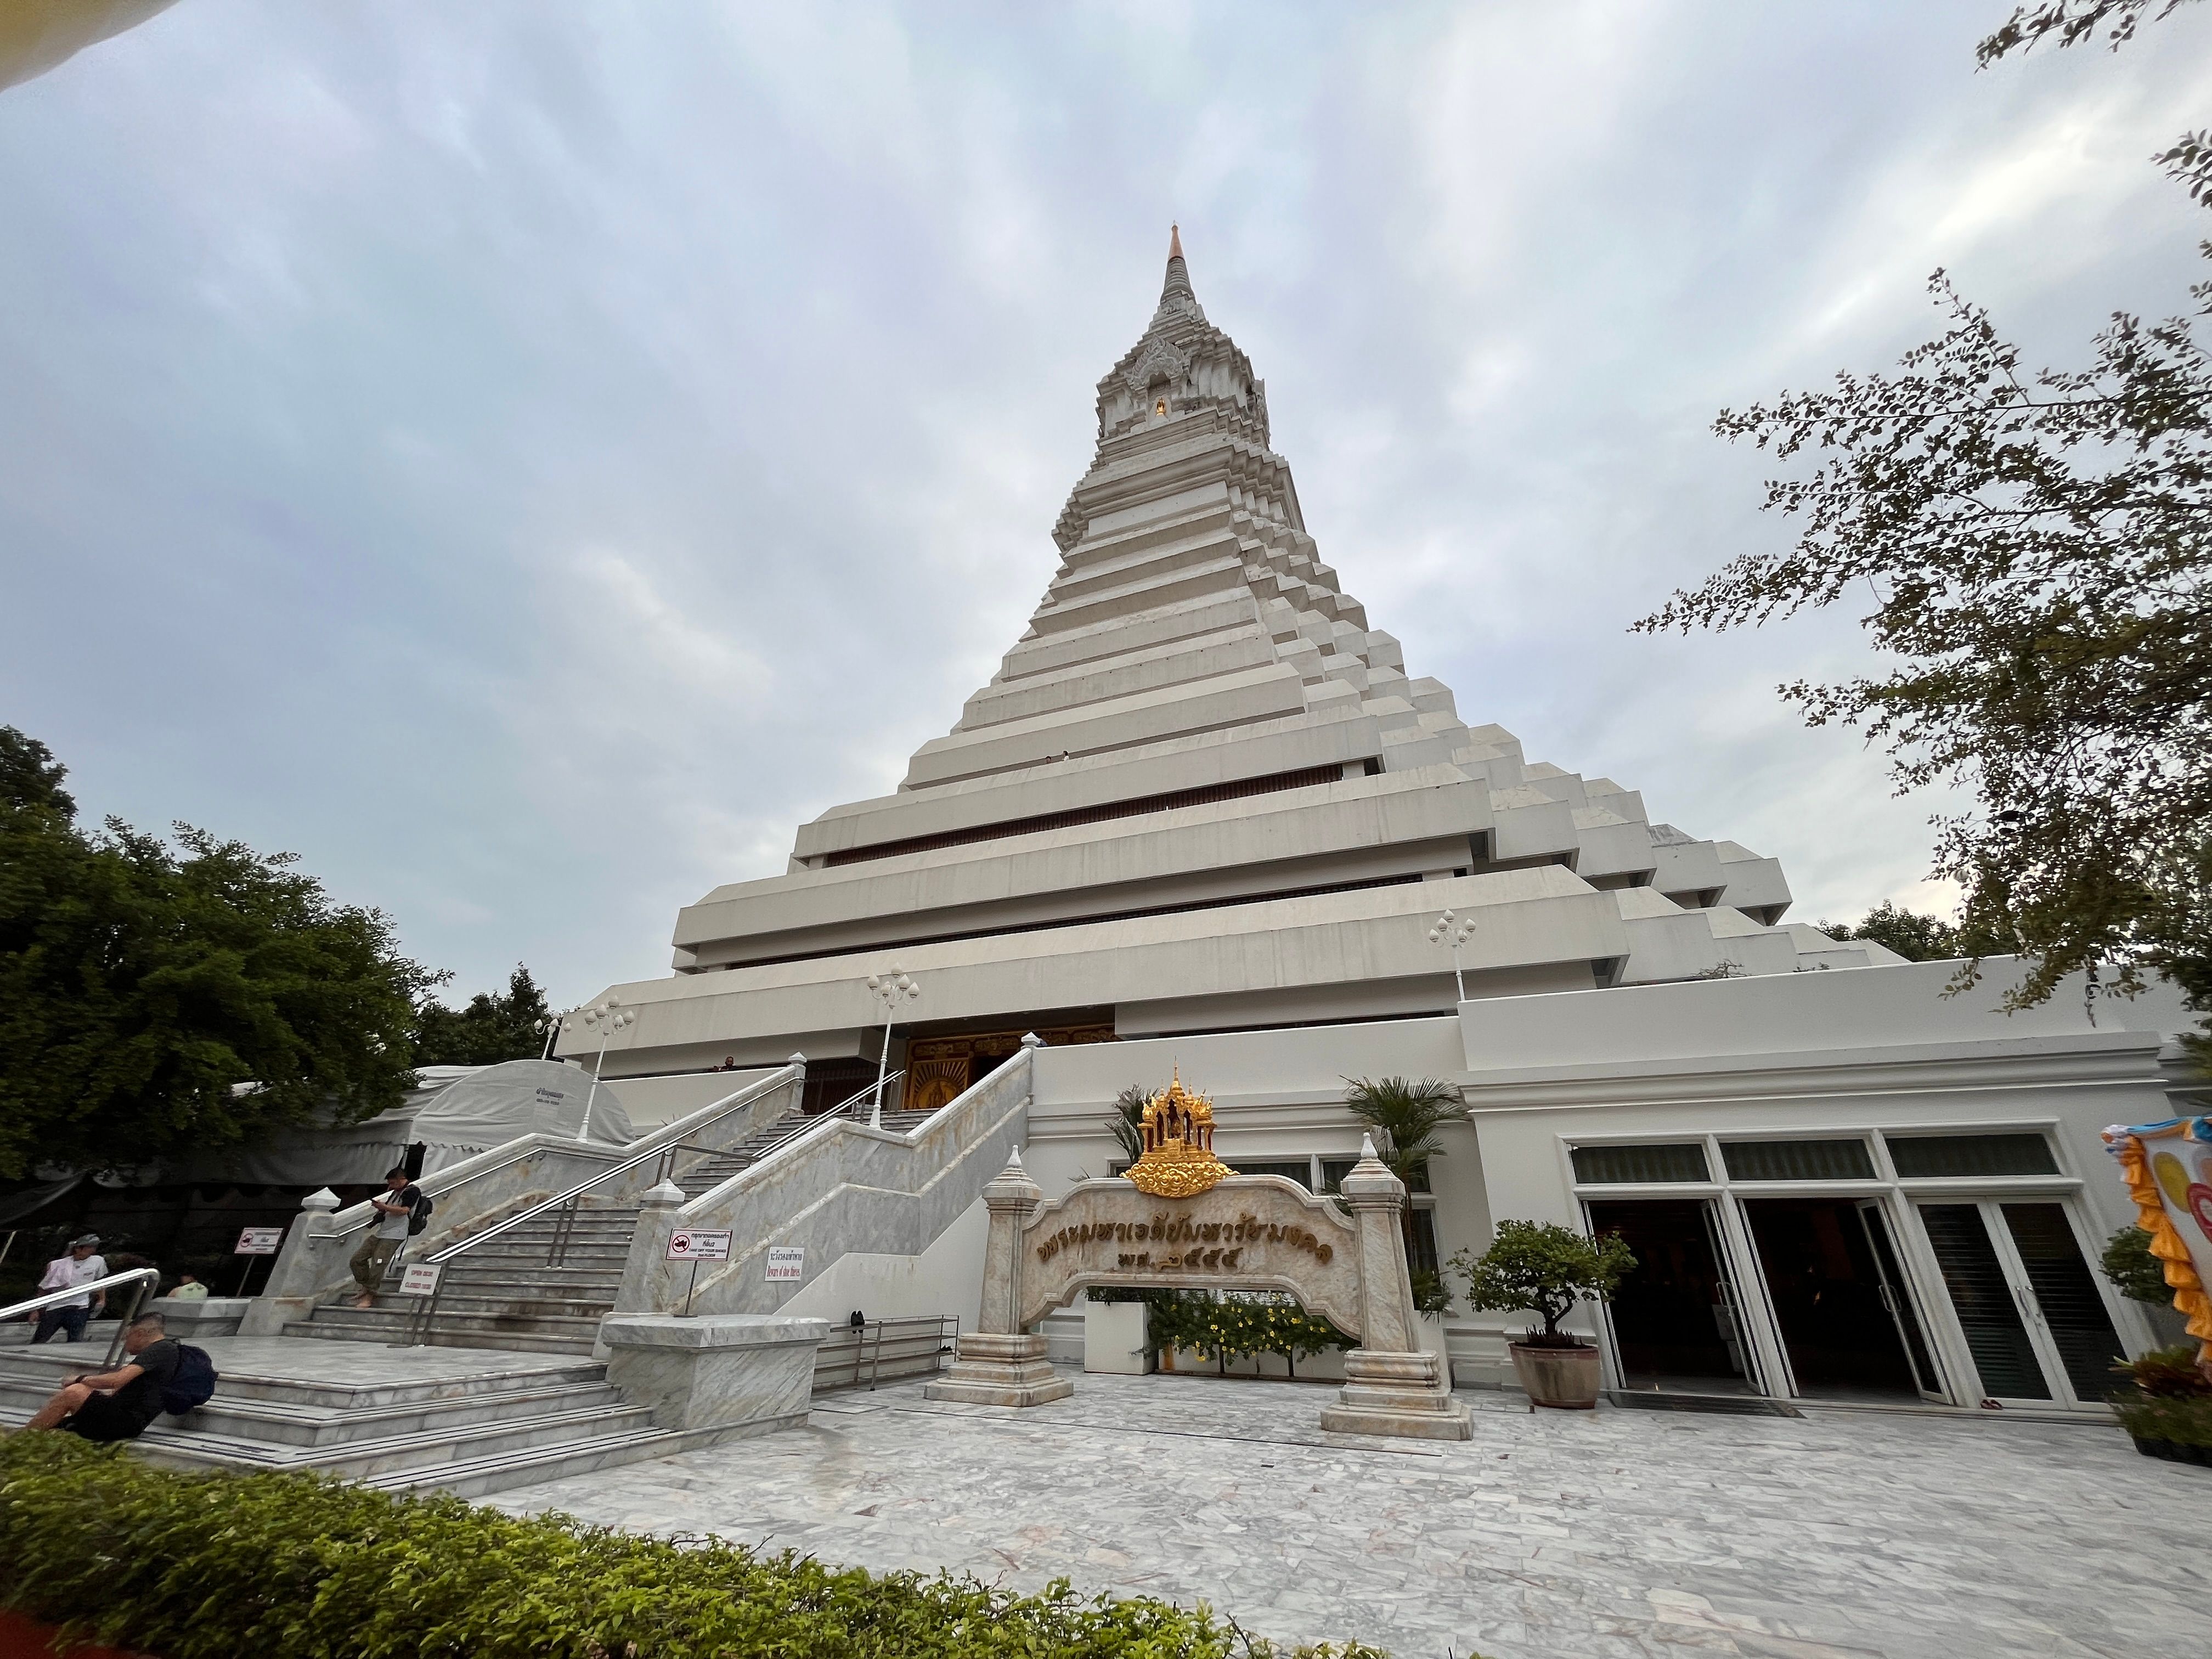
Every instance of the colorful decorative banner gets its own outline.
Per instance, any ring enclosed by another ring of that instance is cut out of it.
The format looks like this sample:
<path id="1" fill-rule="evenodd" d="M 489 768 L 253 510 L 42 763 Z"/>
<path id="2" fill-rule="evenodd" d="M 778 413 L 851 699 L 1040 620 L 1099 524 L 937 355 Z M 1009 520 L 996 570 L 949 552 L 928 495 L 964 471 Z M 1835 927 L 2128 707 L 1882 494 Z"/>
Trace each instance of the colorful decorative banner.
<path id="1" fill-rule="evenodd" d="M 2212 1117 L 2192 1116 L 2141 1126 L 2112 1126 L 2102 1132 L 2108 1149 L 2119 1161 L 2138 1211 L 2138 1224 L 2151 1235 L 2151 1253 L 2160 1261 L 2178 1310 L 2185 1316 L 2189 1334 L 2199 1340 L 2203 1363 L 2212 1364 Z"/>

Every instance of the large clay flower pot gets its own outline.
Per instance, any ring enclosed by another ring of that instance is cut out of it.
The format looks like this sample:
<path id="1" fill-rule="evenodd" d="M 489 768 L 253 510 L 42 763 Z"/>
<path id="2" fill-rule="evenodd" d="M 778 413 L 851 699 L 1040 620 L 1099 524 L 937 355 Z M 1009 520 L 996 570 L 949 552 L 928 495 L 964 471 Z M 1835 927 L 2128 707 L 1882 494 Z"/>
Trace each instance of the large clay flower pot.
<path id="1" fill-rule="evenodd" d="M 1595 1346 L 1564 1347 L 1535 1346 L 1515 1342 L 1508 1345 L 1519 1382 L 1534 1406 L 1561 1409 L 1594 1409 L 1600 1389 L 1599 1352 Z"/>

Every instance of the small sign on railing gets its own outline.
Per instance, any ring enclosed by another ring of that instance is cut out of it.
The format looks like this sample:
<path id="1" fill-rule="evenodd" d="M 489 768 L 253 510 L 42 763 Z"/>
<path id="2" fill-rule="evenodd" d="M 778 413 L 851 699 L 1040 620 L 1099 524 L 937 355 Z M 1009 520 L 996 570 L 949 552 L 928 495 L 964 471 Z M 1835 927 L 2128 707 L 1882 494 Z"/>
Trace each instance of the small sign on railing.
<path id="1" fill-rule="evenodd" d="M 404 1269 L 398 1290 L 400 1295 L 428 1297 L 434 1294 L 441 1271 L 441 1266 L 427 1263 L 407 1265 Z"/>
<path id="2" fill-rule="evenodd" d="M 725 1261 L 729 1259 L 732 1237 L 732 1231 L 711 1231 L 678 1229 L 671 1233 L 665 1259 L 679 1261 Z"/>
<path id="3" fill-rule="evenodd" d="M 284 1228 L 270 1226 L 267 1227 L 246 1227 L 241 1231 L 234 1248 L 234 1254 L 244 1255 L 275 1255 L 278 1253 L 283 1243 Z"/>
<path id="4" fill-rule="evenodd" d="M 765 1282 L 798 1283 L 802 1279 L 805 1251 L 804 1247 L 770 1247 L 766 1253 Z"/>

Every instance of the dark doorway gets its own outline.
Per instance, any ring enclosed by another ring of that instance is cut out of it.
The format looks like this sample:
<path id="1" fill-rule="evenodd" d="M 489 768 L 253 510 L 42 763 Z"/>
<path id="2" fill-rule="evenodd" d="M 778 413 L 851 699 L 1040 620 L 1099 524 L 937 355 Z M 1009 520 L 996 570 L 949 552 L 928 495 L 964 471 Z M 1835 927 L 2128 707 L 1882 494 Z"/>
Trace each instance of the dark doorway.
<path id="1" fill-rule="evenodd" d="M 1629 1389 L 1691 1393 L 1756 1394 L 1744 1359 L 1734 1297 L 1714 1246 L 1709 1202 L 1697 1200 L 1595 1201 L 1588 1206 L 1593 1232 L 1617 1231 L 1626 1242 L 1638 1265 L 1618 1289 L 1609 1311 L 1625 1383 Z"/>
<path id="2" fill-rule="evenodd" d="M 1778 1198 L 1744 1200 L 1744 1206 L 1798 1394 L 1814 1398 L 1918 1401 L 1923 1391 L 1900 1334 L 1899 1318 L 1883 1297 L 1884 1279 L 1856 1199 L 1846 1198 Z"/>

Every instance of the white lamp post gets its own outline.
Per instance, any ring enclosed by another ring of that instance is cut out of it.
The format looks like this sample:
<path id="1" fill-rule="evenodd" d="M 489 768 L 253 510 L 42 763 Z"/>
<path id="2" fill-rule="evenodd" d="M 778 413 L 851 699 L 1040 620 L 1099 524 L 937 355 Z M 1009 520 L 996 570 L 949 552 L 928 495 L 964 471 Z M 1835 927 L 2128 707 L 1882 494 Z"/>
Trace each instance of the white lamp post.
<path id="1" fill-rule="evenodd" d="M 536 1022 L 536 1028 L 546 1034 L 541 1060 L 550 1060 L 551 1048 L 560 1032 L 568 1028 L 569 1020 L 579 1011 L 572 1009 L 563 1013 L 555 1013 L 542 1017 Z"/>
<path id="2" fill-rule="evenodd" d="M 872 994 L 884 1003 L 886 1010 L 884 1037 L 872 1110 L 872 1127 L 880 1128 L 884 1091 L 893 1017 L 900 1002 L 920 998 L 921 991 L 918 982 L 895 966 L 887 975 L 870 975 L 866 982 Z"/>
<path id="3" fill-rule="evenodd" d="M 586 1028 L 602 1027 L 602 1042 L 578 1136 L 580 1139 L 588 1139 L 592 1114 L 600 1072 L 603 1068 L 605 1051 L 613 1034 L 635 1023 L 636 1017 L 634 1012 L 619 1008 L 617 999 L 610 994 L 603 1003 L 586 1008 L 580 1018 Z"/>
<path id="4" fill-rule="evenodd" d="M 1456 918 L 1452 911 L 1447 909 L 1440 915 L 1427 934 L 1430 943 L 1448 945 L 1452 954 L 1458 1002 L 1467 1001 L 1461 957 L 1461 947 L 1471 939 L 1476 930 L 1474 920 Z"/>

